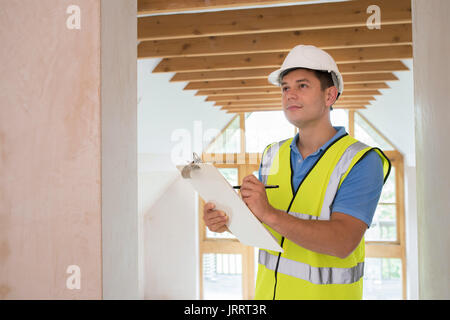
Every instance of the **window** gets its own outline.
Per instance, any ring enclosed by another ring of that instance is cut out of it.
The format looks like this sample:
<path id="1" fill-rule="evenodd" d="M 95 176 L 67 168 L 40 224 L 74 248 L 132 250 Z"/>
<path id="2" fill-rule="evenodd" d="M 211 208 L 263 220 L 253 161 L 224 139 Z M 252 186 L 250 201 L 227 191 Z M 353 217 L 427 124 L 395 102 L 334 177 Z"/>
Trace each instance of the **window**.
<path id="1" fill-rule="evenodd" d="M 395 191 L 395 167 L 392 167 L 390 174 L 383 188 L 381 196 L 370 228 L 366 232 L 365 237 L 366 241 L 397 241 L 397 233 L 396 204 L 395 200 L 396 196 Z"/>
<path id="2" fill-rule="evenodd" d="M 404 223 L 404 193 L 403 156 L 395 150 L 391 142 L 378 131 L 367 119 L 357 112 L 349 111 L 354 113 L 354 136 L 359 140 L 373 147 L 378 147 L 384 152 L 391 162 L 392 167 L 389 177 L 384 186 L 371 226 L 365 233 L 366 251 L 365 275 L 363 299 L 406 299 L 406 257 Z"/>
<path id="3" fill-rule="evenodd" d="M 243 299 L 242 280 L 242 254 L 218 254 L 210 253 L 208 254 L 203 254 L 203 299 L 208 300 L 239 300 Z"/>
<path id="4" fill-rule="evenodd" d="M 201 217 L 199 221 L 200 273 L 200 299 L 253 299 L 255 284 L 255 259 L 254 248 L 243 245 L 231 234 L 227 232 L 221 233 L 210 232 L 205 226 Z M 244 131 L 245 121 L 245 114 L 240 114 L 231 121 L 222 132 L 223 137 L 229 129 L 232 139 L 221 141 L 229 141 L 222 144 L 217 137 L 202 155 L 204 161 L 214 161 L 215 165 L 231 185 L 238 185 L 246 175 L 251 174 L 259 169 L 260 154 L 245 153 L 245 141 L 241 135 Z M 204 200 L 199 198 L 199 217 L 203 215 Z"/>
<path id="5" fill-rule="evenodd" d="M 397 300 L 402 299 L 402 259 L 394 258 L 365 258 L 365 271 L 363 293 L 364 299 L 377 300 Z"/>

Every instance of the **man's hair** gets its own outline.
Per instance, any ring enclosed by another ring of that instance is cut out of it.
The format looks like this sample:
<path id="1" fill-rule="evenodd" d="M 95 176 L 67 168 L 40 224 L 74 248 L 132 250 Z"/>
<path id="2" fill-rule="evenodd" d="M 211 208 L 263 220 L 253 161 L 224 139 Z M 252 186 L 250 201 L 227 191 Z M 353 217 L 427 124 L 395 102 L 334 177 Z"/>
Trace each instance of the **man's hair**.
<path id="1" fill-rule="evenodd" d="M 283 70 L 285 71 L 281 72 L 278 79 L 280 84 L 281 84 L 283 77 L 285 76 L 292 71 L 299 69 L 302 69 L 307 70 L 313 72 L 318 80 L 320 81 L 321 89 L 323 91 L 330 87 L 334 85 L 331 73 L 329 73 L 326 71 L 315 70 L 306 68 L 290 68 L 292 69 Z M 330 110 L 333 110 L 332 106 L 330 106 Z M 338 98 L 340 94 L 338 92 Z"/>
<path id="2" fill-rule="evenodd" d="M 331 74 L 326 71 L 315 70 L 306 68 L 293 68 L 285 70 L 279 74 L 279 83 L 281 83 L 284 76 L 285 76 L 292 71 L 299 69 L 302 69 L 310 71 L 314 73 L 316 77 L 320 82 L 321 86 L 321 90 L 323 91 L 328 88 L 334 85 Z"/>

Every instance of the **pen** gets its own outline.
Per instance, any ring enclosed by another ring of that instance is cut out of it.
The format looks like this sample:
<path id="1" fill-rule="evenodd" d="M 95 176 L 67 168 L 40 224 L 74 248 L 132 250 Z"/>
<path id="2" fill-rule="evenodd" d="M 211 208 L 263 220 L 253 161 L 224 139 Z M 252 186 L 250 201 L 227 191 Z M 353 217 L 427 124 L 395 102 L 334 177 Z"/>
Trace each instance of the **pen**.
<path id="1" fill-rule="evenodd" d="M 265 185 L 265 189 L 268 189 L 279 188 L 279 185 Z M 234 189 L 239 189 L 242 187 L 240 186 L 233 186 Z"/>

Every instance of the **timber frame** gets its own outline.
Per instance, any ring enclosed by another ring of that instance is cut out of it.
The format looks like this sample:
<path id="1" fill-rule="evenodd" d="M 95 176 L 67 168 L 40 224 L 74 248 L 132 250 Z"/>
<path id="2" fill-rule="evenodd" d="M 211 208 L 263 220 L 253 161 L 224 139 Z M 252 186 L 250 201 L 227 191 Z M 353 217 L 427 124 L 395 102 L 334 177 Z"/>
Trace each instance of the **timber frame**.
<path id="1" fill-rule="evenodd" d="M 216 101 L 214 107 L 229 113 L 281 110 L 280 89 L 268 83 L 267 76 L 280 66 L 290 49 L 299 44 L 312 44 L 325 50 L 333 56 L 344 78 L 344 92 L 333 107 L 354 110 L 370 108 L 377 95 L 382 94 L 377 90 L 390 88 L 387 82 L 399 80 L 393 73 L 410 70 L 401 60 L 412 59 L 412 33 L 411 0 L 359 0 L 331 3 L 302 4 L 303 1 L 259 0 L 213 0 L 209 1 L 195 0 L 138 0 L 138 59 L 163 58 L 154 69 L 153 73 L 170 72 L 175 73 L 170 81 L 186 82 L 185 90 L 197 90 L 196 95 L 205 96 L 205 102 Z M 380 8 L 382 22 L 379 28 L 369 27 L 370 7 L 375 5 Z M 214 100 L 221 93 L 221 100 Z"/>

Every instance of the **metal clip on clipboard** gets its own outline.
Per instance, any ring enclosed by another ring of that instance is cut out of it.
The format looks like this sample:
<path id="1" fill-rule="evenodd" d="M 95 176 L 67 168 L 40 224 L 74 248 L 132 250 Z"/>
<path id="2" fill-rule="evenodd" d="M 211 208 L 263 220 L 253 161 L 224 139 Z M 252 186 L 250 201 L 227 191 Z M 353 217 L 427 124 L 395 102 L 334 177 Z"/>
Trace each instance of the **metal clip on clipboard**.
<path id="1" fill-rule="evenodd" d="M 193 161 L 184 167 L 181 172 L 182 177 L 186 179 L 191 178 L 191 171 L 196 169 L 200 169 L 200 166 L 197 165 L 200 163 L 202 163 L 202 161 L 200 157 L 194 152 L 193 155 Z"/>

